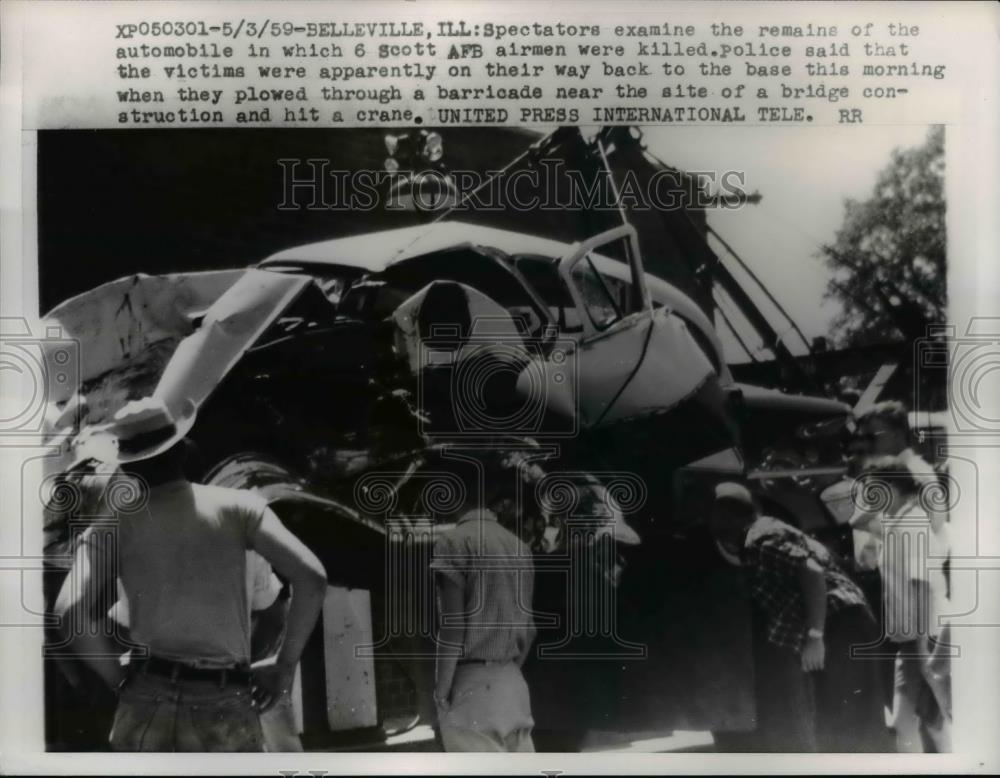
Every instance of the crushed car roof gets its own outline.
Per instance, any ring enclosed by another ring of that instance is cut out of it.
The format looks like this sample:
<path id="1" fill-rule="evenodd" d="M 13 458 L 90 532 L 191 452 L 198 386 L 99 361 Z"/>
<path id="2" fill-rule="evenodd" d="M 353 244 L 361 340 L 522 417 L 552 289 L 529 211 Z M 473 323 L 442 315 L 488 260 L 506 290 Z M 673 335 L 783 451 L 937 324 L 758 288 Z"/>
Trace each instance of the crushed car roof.
<path id="1" fill-rule="evenodd" d="M 317 263 L 354 267 L 371 272 L 379 272 L 396 262 L 446 249 L 469 245 L 483 245 L 498 249 L 509 254 L 534 253 L 559 257 L 568 250 L 569 244 L 517 232 L 497 229 L 456 221 L 443 221 L 434 224 L 361 234 L 348 237 L 293 247 L 269 256 L 259 264 L 263 267 L 285 263 Z"/>

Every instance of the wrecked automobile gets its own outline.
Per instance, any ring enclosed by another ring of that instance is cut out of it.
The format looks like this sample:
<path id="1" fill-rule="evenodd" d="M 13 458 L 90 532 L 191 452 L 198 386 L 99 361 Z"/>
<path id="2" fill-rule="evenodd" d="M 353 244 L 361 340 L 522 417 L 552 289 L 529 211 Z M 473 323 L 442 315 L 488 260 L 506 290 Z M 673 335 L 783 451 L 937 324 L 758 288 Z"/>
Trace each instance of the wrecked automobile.
<path id="1" fill-rule="evenodd" d="M 75 424 L 84 430 L 107 421 L 125 401 L 156 392 L 170 404 L 196 403 L 192 478 L 257 491 L 325 563 L 331 582 L 331 603 L 302 661 L 301 711 L 305 746 L 320 748 L 343 742 L 343 734 L 386 730 L 379 679 L 390 675 L 412 689 L 411 720 L 433 721 L 433 600 L 427 567 L 434 530 L 452 521 L 459 487 L 471 469 L 488 474 L 495 488 L 490 508 L 529 544 L 536 560 L 536 652 L 525 671 L 531 685 L 540 747 L 573 748 L 584 731 L 650 728 L 745 731 L 753 719 L 748 621 L 738 570 L 723 561 L 698 516 L 677 510 L 678 473 L 703 465 L 717 478 L 742 472 L 732 411 L 732 382 L 704 314 L 675 287 L 645 272 L 635 231 L 628 223 L 573 244 L 453 220 L 291 247 L 246 270 L 122 278 L 62 303 L 46 318 L 80 343 L 82 385 L 55 398 L 48 419 L 53 435 Z M 50 553 L 73 543 L 64 513 L 50 509 L 46 531 Z M 69 435 L 55 473 L 72 463 L 80 436 Z M 355 633 L 337 620 L 338 608 L 355 614 Z M 75 474 L 78 481 L 100 472 L 94 461 Z"/>

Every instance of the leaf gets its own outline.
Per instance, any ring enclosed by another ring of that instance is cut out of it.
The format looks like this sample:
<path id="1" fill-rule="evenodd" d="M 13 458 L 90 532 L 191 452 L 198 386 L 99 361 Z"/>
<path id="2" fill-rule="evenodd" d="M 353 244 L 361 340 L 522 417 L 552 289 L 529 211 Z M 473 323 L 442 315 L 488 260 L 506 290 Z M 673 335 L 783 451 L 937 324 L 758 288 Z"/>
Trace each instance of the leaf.
<path id="1" fill-rule="evenodd" d="M 844 311 L 832 322 L 831 339 L 843 346 L 884 342 L 923 336 L 926 323 L 943 319 L 946 307 L 946 246 L 944 180 L 944 128 L 933 127 L 922 147 L 892 151 L 889 164 L 880 172 L 871 197 L 863 202 L 847 198 L 844 202 L 844 219 L 832 244 L 822 246 L 818 253 L 832 273 L 824 297 L 841 301 Z"/>

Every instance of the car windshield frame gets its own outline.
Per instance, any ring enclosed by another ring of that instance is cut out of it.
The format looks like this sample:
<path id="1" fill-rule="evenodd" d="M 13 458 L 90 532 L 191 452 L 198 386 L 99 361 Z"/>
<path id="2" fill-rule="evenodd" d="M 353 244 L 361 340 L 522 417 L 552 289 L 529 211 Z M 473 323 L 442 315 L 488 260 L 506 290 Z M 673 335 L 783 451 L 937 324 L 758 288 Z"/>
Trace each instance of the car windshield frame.
<path id="1" fill-rule="evenodd" d="M 598 285 L 595 289 L 599 289 L 609 306 L 614 312 L 613 318 L 607 318 L 599 320 L 595 317 L 589 300 L 582 287 L 577 284 L 586 312 L 596 330 L 600 332 L 605 330 L 626 318 L 628 314 L 623 313 L 600 272 L 593 263 L 591 253 L 591 251 L 575 263 L 570 273 L 570 277 L 576 282 L 578 278 L 577 270 L 585 264 L 592 276 L 596 278 Z M 579 276 L 579 280 L 583 280 L 584 276 Z"/>
<path id="2" fill-rule="evenodd" d="M 584 332 L 583 322 L 568 324 L 565 310 L 573 310 L 578 317 L 580 313 L 575 300 L 558 271 L 558 258 L 548 255 L 533 253 L 518 253 L 507 258 L 514 270 L 538 299 L 548 315 L 550 325 L 556 327 L 559 332 L 569 335 L 578 335 Z M 549 273 L 547 278 L 536 277 L 537 271 L 532 268 L 530 274 L 524 265 L 545 268 Z"/>
<path id="3" fill-rule="evenodd" d="M 507 254 L 501 250 L 491 246 L 472 244 L 458 244 L 426 254 L 410 257 L 391 264 L 379 273 L 373 274 L 368 278 L 382 280 L 391 285 L 396 283 L 394 275 L 404 273 L 409 267 L 418 267 L 421 262 L 453 253 L 468 252 L 479 256 L 498 272 L 507 276 L 509 281 L 517 290 L 517 294 L 524 297 L 524 302 L 529 304 L 535 318 L 534 327 L 524 326 L 521 335 L 525 342 L 539 342 L 547 340 L 547 333 L 554 325 L 545 304 L 528 281 L 516 269 Z M 524 317 L 513 313 L 508 300 L 498 298 L 492 291 L 472 282 L 469 278 L 457 274 L 452 280 L 470 286 L 490 298 L 516 320 L 524 321 Z M 439 274 L 429 274 L 426 283 L 436 280 L 448 280 L 446 276 Z M 419 291 L 419 287 L 412 292 Z"/>

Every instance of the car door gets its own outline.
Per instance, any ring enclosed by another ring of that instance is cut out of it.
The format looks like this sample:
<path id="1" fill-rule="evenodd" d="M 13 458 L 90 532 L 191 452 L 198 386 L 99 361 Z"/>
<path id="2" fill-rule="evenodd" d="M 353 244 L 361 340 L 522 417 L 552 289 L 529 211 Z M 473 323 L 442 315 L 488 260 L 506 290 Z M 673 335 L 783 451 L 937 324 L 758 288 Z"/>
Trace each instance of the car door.
<path id="1" fill-rule="evenodd" d="M 689 532 L 675 526 L 670 511 L 670 486 L 676 469 L 735 443 L 726 428 L 722 396 L 714 368 L 681 319 L 667 307 L 651 308 L 633 227 L 623 226 L 572 247 L 559 261 L 559 273 L 580 314 L 581 331 L 577 334 L 577 398 L 583 425 L 593 428 L 588 443 L 611 468 L 640 477 L 644 502 L 627 517 L 642 543 L 621 552 L 624 563 L 620 580 L 606 598 L 596 596 L 597 587 L 581 586 L 567 594 L 539 574 L 537 591 L 550 602 L 566 602 L 584 612 L 603 606 L 613 613 L 614 633 L 575 637 L 573 661 L 559 661 L 555 650 L 548 661 L 530 663 L 526 669 L 533 694 L 533 713 L 538 727 L 634 731 L 641 728 L 740 731 L 752 724 L 753 709 L 749 614 L 742 586 L 742 572 L 723 560 L 703 525 Z M 600 279 L 598 258 L 611 255 L 606 246 L 622 239 L 628 247 L 629 282 L 615 286 Z M 541 629 L 540 645 L 552 638 Z M 641 660 L 632 653 L 636 646 L 643 648 Z"/>
<path id="2" fill-rule="evenodd" d="M 596 236 L 572 248 L 559 262 L 559 272 L 579 311 L 582 329 L 579 334 L 576 376 L 578 404 L 582 426 L 592 428 L 625 420 L 634 420 L 681 410 L 680 406 L 708 383 L 716 384 L 714 367 L 697 344 L 682 319 L 665 308 L 653 309 L 646 286 L 635 230 L 628 224 Z M 596 251 L 617 241 L 625 241 L 631 281 L 614 288 L 598 270 L 599 261 L 609 262 Z M 687 440 L 693 450 L 675 452 L 685 463 L 713 451 L 708 441 Z"/>
<path id="3" fill-rule="evenodd" d="M 578 337 L 577 366 L 577 394 L 581 426 L 590 427 L 600 424 L 622 389 L 629 381 L 641 363 L 652 315 L 652 309 L 645 287 L 636 233 L 630 225 L 624 225 L 595 236 L 575 246 L 559 260 L 558 270 L 577 308 L 582 329 Z M 593 264 L 592 257 L 599 249 L 619 241 L 626 243 L 634 290 L 631 300 L 617 299 Z"/>

